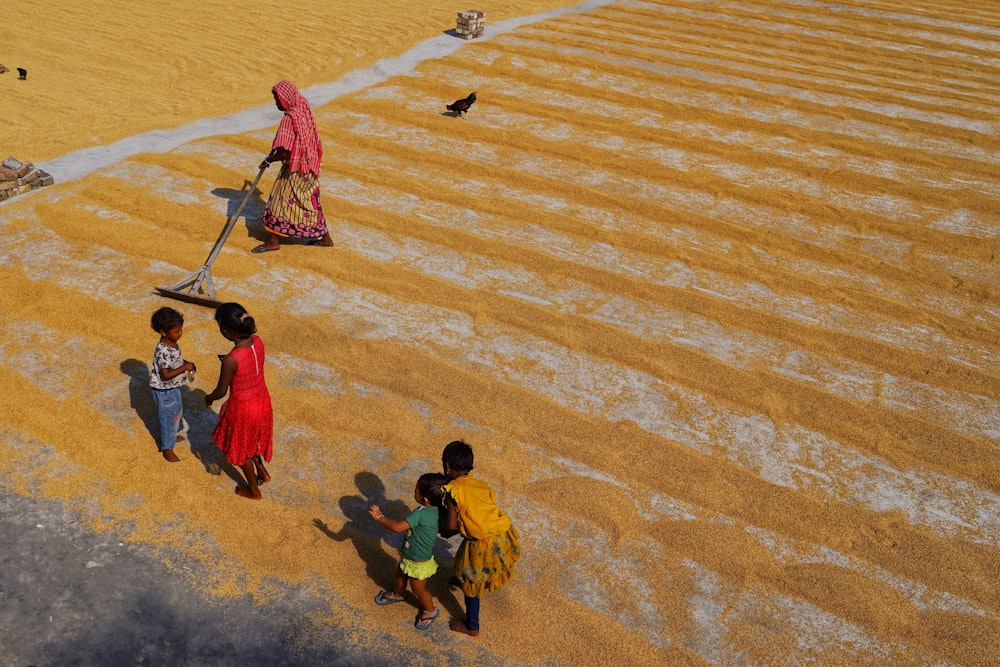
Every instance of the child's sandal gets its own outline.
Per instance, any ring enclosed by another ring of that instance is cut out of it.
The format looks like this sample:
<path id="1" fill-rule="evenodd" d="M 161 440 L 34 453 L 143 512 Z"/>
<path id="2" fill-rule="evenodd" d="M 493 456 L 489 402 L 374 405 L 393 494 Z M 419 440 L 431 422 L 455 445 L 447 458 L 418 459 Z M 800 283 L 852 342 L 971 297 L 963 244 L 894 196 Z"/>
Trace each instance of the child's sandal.
<path id="1" fill-rule="evenodd" d="M 392 594 L 388 591 L 382 590 L 375 597 L 375 603 L 381 606 L 384 606 L 404 601 L 405 595 L 397 598 L 392 596 Z"/>
<path id="2" fill-rule="evenodd" d="M 440 614 L 440 609 L 436 609 L 429 617 L 424 615 L 427 613 L 422 609 L 415 624 L 416 629 L 421 630 L 426 630 L 431 627 L 434 621 Z"/>

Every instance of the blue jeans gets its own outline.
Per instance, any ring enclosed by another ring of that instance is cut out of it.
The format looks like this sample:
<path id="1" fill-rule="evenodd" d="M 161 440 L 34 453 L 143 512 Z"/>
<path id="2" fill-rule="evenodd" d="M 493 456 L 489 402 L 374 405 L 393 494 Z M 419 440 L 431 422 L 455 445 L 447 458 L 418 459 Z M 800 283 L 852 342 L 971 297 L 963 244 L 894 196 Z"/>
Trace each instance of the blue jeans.
<path id="1" fill-rule="evenodd" d="M 187 425 L 183 418 L 183 409 L 181 391 L 179 387 L 171 389 L 153 389 L 152 393 L 154 402 L 157 408 L 161 437 L 161 451 L 172 450 L 179 433 L 187 432 Z"/>

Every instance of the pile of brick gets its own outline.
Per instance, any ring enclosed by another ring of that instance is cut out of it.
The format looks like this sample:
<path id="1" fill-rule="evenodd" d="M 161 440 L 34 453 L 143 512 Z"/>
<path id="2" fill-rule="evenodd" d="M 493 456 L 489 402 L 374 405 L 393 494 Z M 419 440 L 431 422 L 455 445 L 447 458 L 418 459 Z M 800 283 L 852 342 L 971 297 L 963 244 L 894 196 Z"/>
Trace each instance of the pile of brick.
<path id="1" fill-rule="evenodd" d="M 485 27 L 485 12 L 478 10 L 466 10 L 457 13 L 457 24 L 456 35 L 466 40 L 481 37 Z"/>
<path id="2" fill-rule="evenodd" d="M 36 168 L 31 162 L 22 162 L 12 157 L 8 157 L 0 165 L 0 201 L 6 200 L 34 189 L 50 185 L 54 182 L 53 177 L 43 170 Z"/>

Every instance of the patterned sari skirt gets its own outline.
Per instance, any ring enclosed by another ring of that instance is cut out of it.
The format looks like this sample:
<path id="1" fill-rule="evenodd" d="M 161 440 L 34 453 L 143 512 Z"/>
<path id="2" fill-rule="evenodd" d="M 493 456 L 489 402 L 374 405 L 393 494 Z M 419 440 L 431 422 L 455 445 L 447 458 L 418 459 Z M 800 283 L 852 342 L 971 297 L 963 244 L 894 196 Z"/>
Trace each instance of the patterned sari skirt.
<path id="1" fill-rule="evenodd" d="M 471 597 L 480 597 L 484 591 L 495 591 L 502 587 L 513 575 L 513 567 L 520 556 L 519 538 L 516 529 L 512 526 L 507 532 L 481 540 L 464 538 L 455 556 L 455 575 L 461 582 L 463 593 Z"/>
<path id="2" fill-rule="evenodd" d="M 269 196 L 262 220 L 266 230 L 280 236 L 313 239 L 322 238 L 328 231 L 319 199 L 320 193 L 318 176 L 313 174 L 292 172 L 286 163 L 281 169 Z"/>

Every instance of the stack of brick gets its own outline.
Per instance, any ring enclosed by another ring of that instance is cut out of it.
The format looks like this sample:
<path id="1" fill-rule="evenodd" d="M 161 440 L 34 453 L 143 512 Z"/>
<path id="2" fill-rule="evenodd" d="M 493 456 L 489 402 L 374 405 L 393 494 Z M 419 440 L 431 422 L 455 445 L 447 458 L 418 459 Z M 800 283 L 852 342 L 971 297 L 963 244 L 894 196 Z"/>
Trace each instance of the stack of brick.
<path id="1" fill-rule="evenodd" d="M 30 162 L 22 162 L 12 157 L 8 157 L 0 165 L 0 202 L 36 188 L 52 185 L 54 181 L 53 177 L 44 171 L 37 168 Z"/>
<path id="2" fill-rule="evenodd" d="M 485 11 L 477 10 L 458 11 L 456 35 L 466 40 L 481 37 L 485 27 Z"/>

